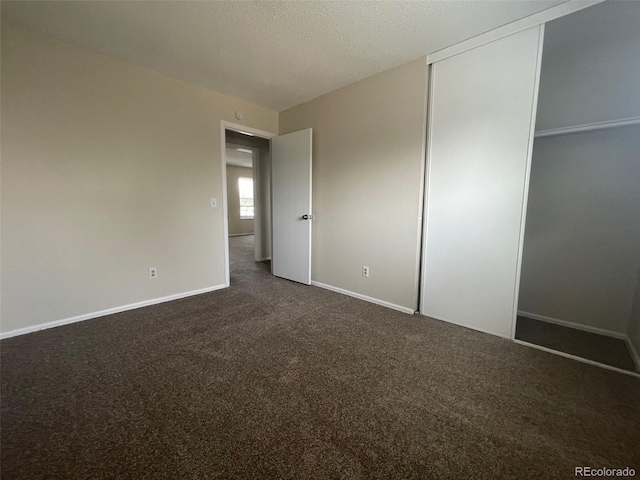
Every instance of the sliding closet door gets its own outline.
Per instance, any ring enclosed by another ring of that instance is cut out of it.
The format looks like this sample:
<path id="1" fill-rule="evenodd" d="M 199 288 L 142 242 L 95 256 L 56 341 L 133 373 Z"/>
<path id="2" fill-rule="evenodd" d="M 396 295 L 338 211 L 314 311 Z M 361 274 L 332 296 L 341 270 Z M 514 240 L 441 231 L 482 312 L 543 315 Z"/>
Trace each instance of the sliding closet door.
<path id="1" fill-rule="evenodd" d="M 426 201 L 426 219 L 422 276 L 421 314 L 505 337 L 511 338 L 515 317 L 524 215 L 533 133 L 543 27 L 535 27 L 437 62 L 432 65 Z"/>

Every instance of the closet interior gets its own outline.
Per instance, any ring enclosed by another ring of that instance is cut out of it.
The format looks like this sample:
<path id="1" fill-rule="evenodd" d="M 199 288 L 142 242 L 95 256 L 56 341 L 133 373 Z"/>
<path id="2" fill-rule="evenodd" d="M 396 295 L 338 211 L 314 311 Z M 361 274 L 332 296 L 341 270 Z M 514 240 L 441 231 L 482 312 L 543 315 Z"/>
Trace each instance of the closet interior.
<path id="1" fill-rule="evenodd" d="M 534 140 L 527 202 L 515 339 L 623 370 L 640 372 L 640 175 L 640 2 L 605 2 L 547 23 L 545 27 Z"/>

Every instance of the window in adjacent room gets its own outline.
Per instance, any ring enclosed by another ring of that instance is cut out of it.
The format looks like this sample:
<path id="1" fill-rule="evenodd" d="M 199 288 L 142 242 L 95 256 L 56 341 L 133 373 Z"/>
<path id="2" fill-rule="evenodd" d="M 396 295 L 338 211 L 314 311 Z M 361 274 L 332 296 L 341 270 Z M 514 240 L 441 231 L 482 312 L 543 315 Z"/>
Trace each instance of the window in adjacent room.
<path id="1" fill-rule="evenodd" d="M 240 211 L 240 219 L 254 219 L 254 209 L 253 186 L 253 178 L 241 177 L 238 180 L 239 189 Z"/>

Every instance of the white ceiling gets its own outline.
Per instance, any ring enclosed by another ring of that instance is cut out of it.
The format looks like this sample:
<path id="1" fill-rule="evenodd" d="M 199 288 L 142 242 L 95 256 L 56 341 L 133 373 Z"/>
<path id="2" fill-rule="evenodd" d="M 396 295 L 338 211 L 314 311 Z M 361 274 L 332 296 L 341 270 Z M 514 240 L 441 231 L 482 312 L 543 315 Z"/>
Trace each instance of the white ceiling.
<path id="1" fill-rule="evenodd" d="M 253 154 L 241 151 L 235 148 L 226 148 L 226 164 L 229 165 L 248 168 L 252 168 L 253 164 Z"/>
<path id="2" fill-rule="evenodd" d="M 254 1 L 36 1 L 24 2 L 2 1 L 2 20 L 74 44 L 260 105 L 280 111 L 341 87 L 560 3 L 565 0 L 477 1 Z"/>

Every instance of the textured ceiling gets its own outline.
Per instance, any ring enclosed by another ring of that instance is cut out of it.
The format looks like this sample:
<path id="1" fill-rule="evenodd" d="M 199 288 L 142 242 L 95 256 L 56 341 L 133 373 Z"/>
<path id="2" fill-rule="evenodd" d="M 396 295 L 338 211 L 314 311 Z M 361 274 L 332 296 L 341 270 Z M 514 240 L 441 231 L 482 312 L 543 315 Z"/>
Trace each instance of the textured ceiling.
<path id="1" fill-rule="evenodd" d="M 391 1 L 363 1 L 102 1 L 38 1 L 24 2 L 2 1 L 2 20 L 74 44 L 260 105 L 279 111 L 518 19 L 558 4 L 564 0 L 497 1 Z"/>

